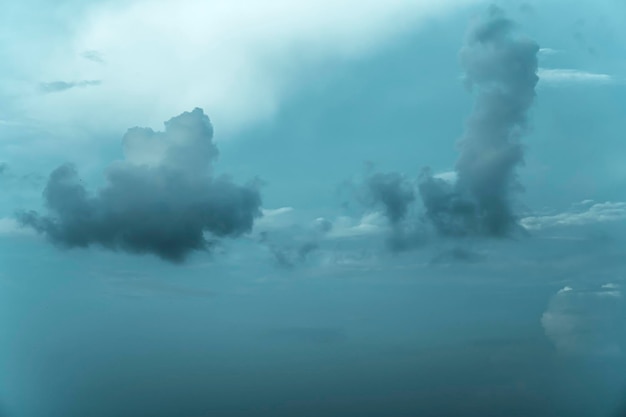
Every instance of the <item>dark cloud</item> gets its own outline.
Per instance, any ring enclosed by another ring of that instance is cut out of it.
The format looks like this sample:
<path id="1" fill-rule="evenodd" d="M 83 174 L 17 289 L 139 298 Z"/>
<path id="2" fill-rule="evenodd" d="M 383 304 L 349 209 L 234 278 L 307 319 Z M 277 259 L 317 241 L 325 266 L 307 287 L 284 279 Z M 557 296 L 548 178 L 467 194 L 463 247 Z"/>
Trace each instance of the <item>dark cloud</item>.
<path id="1" fill-rule="evenodd" d="M 57 81 L 42 83 L 39 86 L 40 91 L 44 93 L 53 93 L 60 92 L 75 88 L 80 88 L 98 86 L 102 84 L 102 80 L 81 80 L 83 81 L 71 82 L 61 81 Z"/>
<path id="2" fill-rule="evenodd" d="M 415 199 L 415 192 L 413 187 L 406 178 L 395 172 L 389 173 L 376 173 L 370 176 L 366 182 L 368 200 L 371 206 L 378 206 L 382 207 L 386 217 L 392 225 L 398 225 L 406 216 L 410 205 Z"/>
<path id="3" fill-rule="evenodd" d="M 4 162 L 0 162 L 0 175 L 4 175 L 7 171 L 8 169 L 8 164 Z"/>
<path id="4" fill-rule="evenodd" d="M 261 199 L 257 184 L 237 185 L 226 176 L 214 177 L 211 165 L 219 153 L 213 142 L 213 128 L 208 118 L 200 108 L 190 111 L 166 121 L 164 133 L 145 128 L 133 128 L 128 130 L 123 139 L 125 159 L 111 164 L 106 172 L 106 185 L 93 196 L 88 192 L 74 167 L 68 164 L 58 167 L 50 176 L 43 194 L 49 215 L 41 215 L 34 211 L 18 213 L 18 217 L 22 224 L 33 228 L 56 244 L 67 248 L 86 247 L 96 244 L 111 250 L 120 250 L 132 253 L 150 253 L 172 262 L 183 262 L 191 251 L 208 250 L 218 238 L 239 236 L 251 231 L 255 218 L 261 215 L 260 209 Z"/>
<path id="5" fill-rule="evenodd" d="M 423 229 L 417 219 L 411 216 L 411 207 L 416 199 L 416 191 L 414 183 L 408 178 L 396 172 L 389 172 L 385 173 L 372 173 L 365 180 L 361 199 L 366 206 L 373 209 L 381 209 L 390 226 L 391 231 L 387 238 L 387 246 L 393 252 L 402 252 L 413 248 L 423 243 Z"/>
<path id="6" fill-rule="evenodd" d="M 523 147 L 519 140 L 527 129 L 527 113 L 535 98 L 535 87 L 538 81 L 537 70 L 537 55 L 539 48 L 537 42 L 515 35 L 513 22 L 503 16 L 500 10 L 494 7 L 486 20 L 472 27 L 467 36 L 466 43 L 460 52 L 460 60 L 465 73 L 465 83 L 476 95 L 474 109 L 467 122 L 464 134 L 459 142 L 460 156 L 456 164 L 457 181 L 454 185 L 433 177 L 428 172 L 421 177 L 420 192 L 427 212 L 427 216 L 438 231 L 447 235 L 476 234 L 499 237 L 507 236 L 517 228 L 517 219 L 514 212 L 512 198 L 514 193 L 521 189 L 516 177 L 515 169 L 523 163 Z"/>

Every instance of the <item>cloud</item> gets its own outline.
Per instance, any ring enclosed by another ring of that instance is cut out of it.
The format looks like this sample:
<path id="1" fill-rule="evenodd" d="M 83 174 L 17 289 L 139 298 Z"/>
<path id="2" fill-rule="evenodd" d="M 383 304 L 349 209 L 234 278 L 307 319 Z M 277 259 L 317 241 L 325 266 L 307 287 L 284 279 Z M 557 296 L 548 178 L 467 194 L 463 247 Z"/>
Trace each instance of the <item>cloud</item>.
<path id="1" fill-rule="evenodd" d="M 373 166 L 369 165 L 367 174 L 360 184 L 347 184 L 357 201 L 369 211 L 361 219 L 359 224 L 354 224 L 354 219 L 346 218 L 339 218 L 336 227 L 333 223 L 332 231 L 328 237 L 336 237 L 344 235 L 368 235 L 383 232 L 387 234 L 387 247 L 394 252 L 399 252 L 411 249 L 422 244 L 424 231 L 421 223 L 417 218 L 414 206 L 417 195 L 416 183 L 403 175 L 395 172 L 370 172 Z"/>
<path id="2" fill-rule="evenodd" d="M 265 232 L 273 230 L 282 229 L 295 225 L 294 211 L 293 207 L 282 207 L 275 209 L 261 209 L 262 217 L 255 222 L 255 231 L 261 232 Z"/>
<path id="3" fill-rule="evenodd" d="M 581 226 L 589 224 L 619 221 L 626 219 L 626 202 L 614 202 L 594 203 L 589 200 L 585 200 L 569 211 L 552 215 L 534 216 L 529 216 L 521 219 L 520 224 L 528 230 L 541 230 L 556 227 Z"/>
<path id="4" fill-rule="evenodd" d="M 106 174 L 106 185 L 94 195 L 90 195 L 71 164 L 62 165 L 52 172 L 44 192 L 48 215 L 41 215 L 34 211 L 18 213 L 20 222 L 44 235 L 52 242 L 64 247 L 87 247 L 95 244 L 111 250 L 121 250 L 131 253 L 151 253 L 171 262 L 183 262 L 192 251 L 208 250 L 218 238 L 239 236 L 252 230 L 254 219 L 260 216 L 261 199 L 256 184 L 238 185 L 225 176 L 215 177 L 212 165 L 219 152 L 213 142 L 213 128 L 208 118 L 201 109 L 197 108 L 190 112 L 186 112 L 165 122 L 165 131 L 157 132 L 147 128 L 131 128 L 123 137 L 124 159 L 110 164 Z"/>
<path id="5" fill-rule="evenodd" d="M 552 48 L 540 48 L 538 52 L 539 55 L 542 56 L 552 56 L 560 53 L 560 51 Z M 541 71 L 541 70 L 542 69 L 538 70 Z"/>
<path id="6" fill-rule="evenodd" d="M 619 287 L 609 288 L 604 285 L 599 288 L 585 289 L 575 289 L 569 286 L 564 287 L 553 296 L 541 318 L 541 323 L 548 338 L 552 341 L 559 352 L 569 355 L 589 355 L 614 357 L 622 354 L 625 347 L 626 337 L 626 311 Z"/>
<path id="7" fill-rule="evenodd" d="M 400 35 L 418 30 L 425 22 L 482 0 L 357 1 L 307 0 L 298 1 L 278 0 L 263 1 L 237 0 L 226 2 L 214 0 L 133 0 L 92 2 L 48 15 L 67 16 L 68 21 L 55 21 L 54 36 L 24 32 L 18 26 L 6 38 L 15 43 L 7 60 L 14 67 L 15 79 L 7 80 L 6 86 L 13 91 L 26 83 L 34 84 L 43 79 L 107 80 L 101 87 L 86 94 L 50 94 L 43 98 L 18 90 L 19 98 L 13 104 L 26 116 L 48 123 L 103 129 L 122 129 L 135 123 L 153 127 L 182 108 L 191 108 L 198 105 L 206 109 L 224 133 L 272 116 L 307 77 L 315 77 L 315 68 L 334 60 L 343 62 L 365 56 Z M 93 65 L 105 56 L 107 65 Z M 57 7 L 46 3 L 48 9 Z M 30 16 L 27 9 L 22 14 Z"/>
<path id="8" fill-rule="evenodd" d="M 80 56 L 87 60 L 101 64 L 105 63 L 104 59 L 102 55 L 102 54 L 95 50 L 88 50 L 81 53 Z"/>
<path id="9" fill-rule="evenodd" d="M 574 69 L 559 69 L 539 68 L 538 75 L 542 84 L 559 85 L 574 83 L 604 84 L 608 84 L 614 82 L 614 77 L 608 74 L 587 72 Z"/>
<path id="10" fill-rule="evenodd" d="M 373 207 L 380 206 L 391 225 L 397 226 L 406 217 L 409 207 L 414 201 L 416 196 L 413 185 L 405 178 L 399 174 L 393 173 L 376 173 L 370 176 L 366 181 L 366 200 L 369 205 Z"/>
<path id="11" fill-rule="evenodd" d="M 102 84 L 101 80 L 81 80 L 83 81 L 73 82 L 57 81 L 44 83 L 40 83 L 39 88 L 44 93 L 53 93 L 65 91 L 75 88 L 80 88 L 98 86 Z"/>
<path id="12" fill-rule="evenodd" d="M 523 161 L 523 149 L 520 140 L 526 129 L 527 113 L 535 98 L 535 87 L 538 81 L 537 70 L 537 54 L 540 47 L 533 41 L 513 33 L 514 23 L 504 17 L 499 9 L 492 7 L 488 18 L 473 26 L 468 33 L 465 44 L 460 53 L 460 60 L 465 73 L 465 82 L 476 94 L 474 109 L 467 122 L 464 134 L 459 142 L 460 156 L 456 164 L 457 181 L 453 184 L 440 178 L 433 177 L 428 169 L 422 174 L 419 188 L 426 210 L 427 216 L 438 232 L 445 235 L 465 235 L 474 234 L 501 237 L 508 235 L 517 228 L 517 219 L 512 206 L 512 196 L 519 188 L 515 170 Z"/>
<path id="13" fill-rule="evenodd" d="M 379 212 L 370 212 L 365 214 L 359 219 L 346 216 L 339 216 L 332 224 L 332 228 L 328 234 L 328 238 L 335 239 L 353 238 L 381 234 L 389 230 L 389 228 L 383 214 Z"/>

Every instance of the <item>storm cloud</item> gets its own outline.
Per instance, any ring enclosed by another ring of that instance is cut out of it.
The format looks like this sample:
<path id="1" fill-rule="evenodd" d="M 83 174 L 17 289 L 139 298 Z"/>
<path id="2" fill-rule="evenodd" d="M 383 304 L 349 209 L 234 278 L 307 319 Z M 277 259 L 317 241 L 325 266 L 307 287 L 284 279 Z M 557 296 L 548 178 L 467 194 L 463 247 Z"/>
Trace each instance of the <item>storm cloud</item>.
<path id="1" fill-rule="evenodd" d="M 523 163 L 524 151 L 520 139 L 527 130 L 527 113 L 534 101 L 538 67 L 537 54 L 540 46 L 532 40 L 518 36 L 514 32 L 514 23 L 503 16 L 501 11 L 495 7 L 490 10 L 488 18 L 472 27 L 460 52 L 460 59 L 465 75 L 465 85 L 476 94 L 474 108 L 466 124 L 464 133 L 458 144 L 460 155 L 455 167 L 458 179 L 453 184 L 434 177 L 427 171 L 422 175 L 419 190 L 425 206 L 427 216 L 438 232 L 445 235 L 481 235 L 499 237 L 507 236 L 518 227 L 513 202 L 513 195 L 521 189 L 514 170 Z"/>
<path id="2" fill-rule="evenodd" d="M 208 250 L 220 237 L 236 237 L 251 231 L 255 218 L 260 216 L 261 199 L 257 184 L 238 185 L 225 176 L 214 176 L 212 166 L 219 153 L 213 141 L 213 129 L 208 117 L 197 107 L 191 112 L 186 112 L 165 122 L 165 132 L 156 132 L 148 128 L 132 128 L 123 136 L 124 160 L 114 162 L 107 169 L 105 186 L 92 196 L 83 184 L 74 166 L 67 164 L 59 167 L 51 173 L 44 191 L 44 199 L 48 214 L 42 215 L 35 211 L 17 213 L 21 223 L 34 229 L 56 244 L 70 248 L 98 245 L 111 250 L 120 250 L 136 254 L 151 253 L 171 262 L 183 262 L 192 251 Z"/>

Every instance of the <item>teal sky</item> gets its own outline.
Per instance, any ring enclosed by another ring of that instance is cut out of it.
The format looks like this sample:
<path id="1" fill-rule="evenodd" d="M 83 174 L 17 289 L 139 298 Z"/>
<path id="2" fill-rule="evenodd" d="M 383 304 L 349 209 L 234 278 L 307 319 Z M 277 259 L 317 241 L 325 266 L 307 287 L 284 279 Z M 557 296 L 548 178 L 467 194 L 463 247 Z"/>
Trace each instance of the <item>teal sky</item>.
<path id="1" fill-rule="evenodd" d="M 28 0 L 0 8 L 0 317 L 0 417 L 95 416 L 502 416 L 618 416 L 626 410 L 626 313 L 624 300 L 626 240 L 626 122 L 621 111 L 626 105 L 626 2 L 618 0 L 584 1 L 441 1 L 333 2 L 154 0 L 55 2 Z M 515 216 L 511 231 L 502 237 L 470 232 L 461 236 L 442 234 L 430 221 L 420 175 L 426 167 L 455 193 L 474 179 L 457 165 L 463 153 L 457 142 L 471 133 L 468 120 L 481 109 L 481 85 L 466 89 L 461 52 L 493 3 L 515 24 L 514 32 L 538 43 L 536 96 L 526 115 L 529 128 L 520 136 L 524 162 L 511 165 L 521 192 L 508 182 L 505 196 Z M 389 213 L 392 205 L 373 190 L 372 180 L 385 173 L 397 174 L 411 199 L 397 223 Z M 81 200 L 53 178 L 66 163 L 72 163 L 88 198 Z M 172 249 L 197 213 L 201 242 L 182 244 L 181 258 Z M 195 107 L 207 114 L 214 132 L 178 129 L 187 122 L 209 127 Z M 82 202 L 94 218 L 111 220 L 110 229 L 80 218 Z M 408 242 L 402 251 L 391 245 L 398 232 Z M 189 200 L 203 210 L 177 213 Z M 63 235 L 62 220 L 77 227 Z M 59 185 L 57 207 L 49 195 Z M 220 154 L 211 158 L 211 139 Z M 23 220 L 30 209 L 40 217 Z"/>

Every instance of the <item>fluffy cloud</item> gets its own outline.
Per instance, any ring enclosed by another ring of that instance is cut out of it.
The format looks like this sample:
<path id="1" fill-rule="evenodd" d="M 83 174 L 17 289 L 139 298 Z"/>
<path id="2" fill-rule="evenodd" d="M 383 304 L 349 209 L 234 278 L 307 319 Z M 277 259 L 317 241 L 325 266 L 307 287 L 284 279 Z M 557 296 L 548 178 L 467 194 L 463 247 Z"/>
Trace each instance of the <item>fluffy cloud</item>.
<path id="1" fill-rule="evenodd" d="M 238 185 L 225 176 L 216 177 L 212 171 L 212 164 L 218 153 L 213 141 L 213 128 L 208 118 L 200 108 L 171 119 L 165 123 L 165 131 L 158 132 L 145 128 L 130 128 L 123 139 L 125 159 L 111 164 L 107 170 L 106 185 L 93 196 L 88 192 L 73 166 L 67 164 L 59 167 L 50 175 L 44 194 L 48 215 L 42 215 L 34 211 L 19 213 L 21 223 L 43 234 L 54 243 L 66 247 L 86 247 L 96 244 L 111 250 L 121 250 L 133 253 L 151 253 L 171 262 L 182 262 L 192 251 L 209 249 L 216 238 L 239 236 L 252 230 L 254 219 L 260 216 L 261 199 L 256 184 Z"/>
<path id="2" fill-rule="evenodd" d="M 547 309 L 541 317 L 541 323 L 546 334 L 560 352 L 570 355 L 589 355 L 610 356 L 621 355 L 626 345 L 626 313 L 621 290 L 619 284 L 609 283 L 596 288 L 588 289 L 578 289 L 571 286 L 567 286 L 559 290 L 551 299 Z"/>

